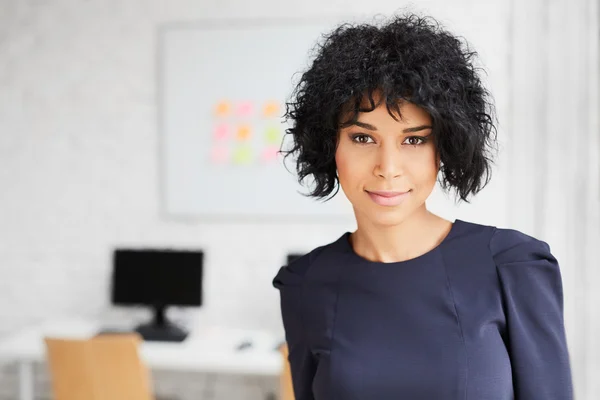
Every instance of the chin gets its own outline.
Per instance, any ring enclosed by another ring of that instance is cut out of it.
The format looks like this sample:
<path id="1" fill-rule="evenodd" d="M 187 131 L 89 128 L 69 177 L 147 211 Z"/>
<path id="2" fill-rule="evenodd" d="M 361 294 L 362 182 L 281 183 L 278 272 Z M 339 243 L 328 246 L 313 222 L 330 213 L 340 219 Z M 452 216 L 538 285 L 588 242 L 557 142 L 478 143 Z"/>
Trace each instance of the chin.
<path id="1" fill-rule="evenodd" d="M 379 226 L 386 227 L 396 226 L 400 224 L 406 219 L 406 215 L 392 215 L 386 216 L 382 215 L 378 215 L 373 218 L 372 221 L 374 224 Z"/>
<path id="2" fill-rule="evenodd" d="M 367 221 L 371 224 L 383 227 L 388 227 L 397 225 L 403 222 L 407 218 L 408 214 L 403 210 L 399 208 L 392 209 L 386 210 L 375 210 L 371 208 L 362 212 L 362 218 Z"/>

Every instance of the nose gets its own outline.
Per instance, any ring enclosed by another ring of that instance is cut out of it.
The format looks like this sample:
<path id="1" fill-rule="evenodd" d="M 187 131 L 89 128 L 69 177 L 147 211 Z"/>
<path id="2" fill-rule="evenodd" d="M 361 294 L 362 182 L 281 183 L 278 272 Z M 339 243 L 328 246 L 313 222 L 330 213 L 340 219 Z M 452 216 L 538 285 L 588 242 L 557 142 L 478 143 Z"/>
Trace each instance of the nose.
<path id="1" fill-rule="evenodd" d="M 374 170 L 374 174 L 379 177 L 386 179 L 391 179 L 396 178 L 402 175 L 402 169 L 403 171 L 401 156 L 399 150 L 393 145 L 382 145 L 378 150 L 377 161 Z"/>

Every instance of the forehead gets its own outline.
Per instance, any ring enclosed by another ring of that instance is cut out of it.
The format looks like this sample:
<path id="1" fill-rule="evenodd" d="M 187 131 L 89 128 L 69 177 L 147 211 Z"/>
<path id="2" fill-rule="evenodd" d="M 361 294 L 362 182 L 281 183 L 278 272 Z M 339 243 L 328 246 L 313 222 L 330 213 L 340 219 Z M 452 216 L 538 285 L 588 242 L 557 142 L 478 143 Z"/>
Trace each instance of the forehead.
<path id="1" fill-rule="evenodd" d="M 373 96 L 363 95 L 360 101 L 355 100 L 345 106 L 341 115 L 340 122 L 341 127 L 351 126 L 357 121 L 366 122 L 370 122 L 376 125 L 378 123 L 395 123 L 404 125 L 427 124 L 431 124 L 431 117 L 427 111 L 421 107 L 404 99 L 400 99 L 389 104 L 378 94 L 374 94 Z"/>

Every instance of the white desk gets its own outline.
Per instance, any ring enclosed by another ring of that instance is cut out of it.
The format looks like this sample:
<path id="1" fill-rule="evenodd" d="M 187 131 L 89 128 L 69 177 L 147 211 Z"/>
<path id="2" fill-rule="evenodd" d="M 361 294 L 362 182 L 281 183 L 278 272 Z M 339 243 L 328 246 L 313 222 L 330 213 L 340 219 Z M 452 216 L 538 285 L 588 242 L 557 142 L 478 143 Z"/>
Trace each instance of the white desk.
<path id="1" fill-rule="evenodd" d="M 279 352 L 275 350 L 278 342 L 276 337 L 266 332 L 215 328 L 208 329 L 192 331 L 187 339 L 181 343 L 155 342 L 144 342 L 140 349 L 140 355 L 150 368 L 211 373 L 252 375 L 259 376 L 279 376 L 284 366 Z M 81 338 L 93 337 L 103 326 L 95 321 L 75 320 L 67 320 L 49 323 L 15 333 L 0 341 L 0 360 L 17 362 L 19 370 L 19 400 L 33 400 L 34 379 L 33 374 L 33 363 L 44 361 L 46 356 L 45 350 L 44 337 Z M 251 340 L 252 346 L 240 351 L 235 348 L 244 340 Z"/>

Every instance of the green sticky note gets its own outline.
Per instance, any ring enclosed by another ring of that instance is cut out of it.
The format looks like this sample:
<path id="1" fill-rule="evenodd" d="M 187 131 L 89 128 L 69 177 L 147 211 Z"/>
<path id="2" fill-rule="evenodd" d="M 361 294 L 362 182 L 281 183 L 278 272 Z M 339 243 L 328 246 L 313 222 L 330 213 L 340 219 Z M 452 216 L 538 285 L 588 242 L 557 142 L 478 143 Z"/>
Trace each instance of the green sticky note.
<path id="1" fill-rule="evenodd" d="M 249 147 L 238 147 L 235 151 L 233 156 L 233 160 L 235 164 L 247 164 L 251 162 L 253 158 L 252 149 Z"/>
<path id="2" fill-rule="evenodd" d="M 281 133 L 280 128 L 276 127 L 268 127 L 266 131 L 265 132 L 265 137 L 266 141 L 270 144 L 277 144 L 280 142 L 281 138 Z"/>

